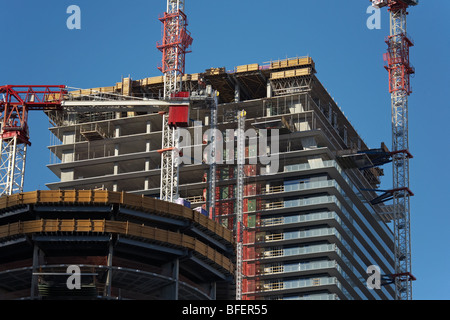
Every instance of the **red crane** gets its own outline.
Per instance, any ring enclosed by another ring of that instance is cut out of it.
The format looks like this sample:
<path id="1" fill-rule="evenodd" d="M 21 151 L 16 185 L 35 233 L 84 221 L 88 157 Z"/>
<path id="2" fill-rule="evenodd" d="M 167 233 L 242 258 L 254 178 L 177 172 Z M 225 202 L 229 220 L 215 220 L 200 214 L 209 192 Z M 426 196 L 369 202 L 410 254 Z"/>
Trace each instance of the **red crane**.
<path id="1" fill-rule="evenodd" d="M 0 176 L 0 195 L 10 195 L 14 193 L 23 191 L 23 184 L 27 146 L 31 145 L 28 126 L 28 112 L 32 110 L 57 110 L 61 108 L 61 102 L 64 96 L 67 93 L 65 85 L 48 86 L 40 85 L 35 86 L 15 85 L 0 86 L 0 95 L 1 127 L 0 131 L 1 143 Z"/>

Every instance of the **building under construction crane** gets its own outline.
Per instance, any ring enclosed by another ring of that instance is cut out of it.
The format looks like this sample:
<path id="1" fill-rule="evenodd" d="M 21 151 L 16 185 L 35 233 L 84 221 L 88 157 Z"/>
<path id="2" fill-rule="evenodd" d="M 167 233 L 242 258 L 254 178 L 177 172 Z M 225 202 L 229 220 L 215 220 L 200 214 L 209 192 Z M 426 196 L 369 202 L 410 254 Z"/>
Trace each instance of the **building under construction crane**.
<path id="1" fill-rule="evenodd" d="M 102 264 L 90 259 L 85 269 L 95 275 L 93 284 L 104 293 L 95 295 L 91 283 L 86 287 L 92 297 L 118 298 L 126 290 L 129 298 L 176 299 L 328 299 L 410 299 L 409 216 L 409 202 L 408 161 L 406 109 L 406 97 L 409 93 L 409 43 L 405 24 L 402 33 L 393 32 L 388 39 L 389 51 L 387 55 L 393 101 L 394 141 L 391 151 L 383 143 L 379 149 L 368 147 L 316 76 L 316 65 L 310 56 L 237 66 L 231 70 L 221 67 L 185 75 L 185 56 L 191 43 L 183 1 L 167 0 L 167 11 L 159 18 L 163 25 L 163 39 L 156 45 L 164 54 L 160 68 L 163 75 L 137 80 L 126 78 L 112 86 L 49 94 L 40 102 L 53 101 L 59 107 L 45 108 L 50 122 L 52 160 L 48 166 L 58 178 L 57 182 L 48 183 L 49 193 L 9 195 L 0 202 L 0 241 L 5 247 L 20 246 L 23 260 L 0 250 L 4 263 L 0 265 L 0 295 L 21 297 L 20 289 L 31 293 L 31 297 L 52 297 L 53 288 L 45 270 L 56 271 L 52 254 L 46 260 L 42 253 L 49 251 L 62 256 L 61 248 L 68 244 L 83 254 L 85 241 L 94 241 L 98 251 L 86 255 L 102 257 Z M 381 166 L 392 161 L 394 165 L 394 188 L 378 195 L 383 170 Z M 403 18 L 410 1 L 373 1 L 377 6 L 390 5 L 393 23 Z M 379 288 L 370 287 L 366 282 L 371 265 L 379 268 L 383 281 Z M 145 268 L 136 290 L 129 285 L 134 264 L 144 263 Z M 54 213 L 62 209 L 73 222 L 54 220 Z M 20 224 L 22 215 L 28 216 L 27 233 Z M 99 239 L 87 239 L 83 232 L 93 232 Z M 31 273 L 19 283 L 14 280 L 24 272 Z M 89 212 L 88 221 L 78 219 L 83 212 Z M 235 291 L 232 295 L 229 285 L 233 275 Z M 386 199 L 394 199 L 394 206 L 385 205 Z M 202 244 L 192 244 L 195 237 L 201 238 Z M 69 232 L 72 238 L 57 236 Z M 73 264 L 84 260 L 79 255 Z"/>
<path id="2" fill-rule="evenodd" d="M 384 145 L 380 148 L 369 148 L 317 78 L 315 63 L 309 56 L 240 66 L 231 69 L 212 68 L 196 74 L 185 74 L 182 78 L 182 89 L 190 92 L 191 106 L 189 123 L 184 136 L 190 133 L 190 144 L 181 146 L 183 163 L 179 168 L 179 202 L 200 212 L 236 233 L 242 232 L 242 278 L 240 290 L 242 299 L 395 299 L 394 284 L 388 283 L 373 291 L 366 286 L 367 268 L 372 265 L 379 266 L 383 276 L 395 274 L 394 236 L 389 227 L 393 217 L 377 193 L 383 171 L 380 166 L 391 160 L 391 153 Z M 126 111 L 78 112 L 47 111 L 52 124 L 51 132 L 55 142 L 49 147 L 54 157 L 48 167 L 57 175 L 59 181 L 46 184 L 51 190 L 84 189 L 98 189 L 127 192 L 153 198 L 160 197 L 160 155 L 162 131 L 161 115 L 156 112 Z M 74 104 L 90 100 L 93 96 L 105 98 L 114 94 L 127 94 L 135 99 L 158 99 L 164 86 L 164 76 L 157 76 L 140 80 L 124 79 L 112 86 L 70 92 Z M 260 162 L 260 144 L 246 137 L 244 151 L 245 164 L 239 167 L 237 134 L 226 134 L 227 129 L 234 133 L 241 127 L 261 133 L 263 129 L 279 131 L 279 148 L 275 149 L 275 132 L 267 137 L 266 154 L 279 154 L 278 172 L 268 175 L 269 164 Z M 211 142 L 208 131 L 213 123 L 211 110 L 194 100 L 196 96 L 217 91 L 217 129 L 224 134 L 216 138 L 224 148 L 217 151 L 215 169 L 212 173 L 208 153 Z M 239 228 L 238 220 L 241 206 L 243 227 Z M 240 179 L 243 184 L 241 197 L 239 186 Z M 238 117 L 245 109 L 245 118 Z M 242 167 L 244 176 L 238 176 Z"/>

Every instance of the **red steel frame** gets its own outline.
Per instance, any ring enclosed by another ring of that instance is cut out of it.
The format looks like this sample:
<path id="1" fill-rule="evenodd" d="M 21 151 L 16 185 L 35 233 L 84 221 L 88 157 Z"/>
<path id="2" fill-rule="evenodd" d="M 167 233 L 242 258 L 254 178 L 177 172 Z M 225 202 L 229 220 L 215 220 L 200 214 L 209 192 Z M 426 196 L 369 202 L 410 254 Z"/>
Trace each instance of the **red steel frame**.
<path id="1" fill-rule="evenodd" d="M 48 86 L 40 85 L 36 86 L 16 85 L 0 86 L 0 95 L 4 95 L 0 100 L 1 122 L 2 127 L 1 132 L 2 141 L 17 135 L 21 142 L 30 145 L 28 129 L 28 111 L 33 110 L 55 110 L 61 108 L 61 102 L 63 97 L 67 92 L 64 85 L 52 86 Z"/>
<path id="2" fill-rule="evenodd" d="M 187 28 L 188 24 L 186 14 L 181 10 L 177 10 L 174 12 L 166 12 L 159 19 L 163 24 L 162 40 L 157 42 L 157 47 L 162 53 L 162 62 L 158 69 L 166 76 L 164 98 L 170 98 L 172 94 L 181 90 L 181 86 L 178 82 L 181 84 L 181 78 L 185 71 L 185 57 L 186 53 L 189 53 L 188 48 L 192 44 L 193 40 Z"/>
<path id="3" fill-rule="evenodd" d="M 28 111 L 33 110 L 57 110 L 61 108 L 61 102 L 64 96 L 67 92 L 64 86 L 23 86 L 6 85 L 0 87 L 0 104 L 1 120 L 0 143 L 0 195 L 10 195 L 14 193 L 23 191 L 27 146 L 31 145 L 28 127 Z"/>

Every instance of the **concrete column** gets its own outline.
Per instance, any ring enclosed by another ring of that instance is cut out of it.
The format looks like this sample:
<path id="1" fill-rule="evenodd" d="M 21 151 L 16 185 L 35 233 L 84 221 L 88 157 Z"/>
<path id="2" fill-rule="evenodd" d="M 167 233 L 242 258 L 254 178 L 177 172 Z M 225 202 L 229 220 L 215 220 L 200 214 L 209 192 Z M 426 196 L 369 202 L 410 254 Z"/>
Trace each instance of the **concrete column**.
<path id="1" fill-rule="evenodd" d="M 107 261 L 108 272 L 107 275 L 105 286 L 105 290 L 104 295 L 107 297 L 111 297 L 112 277 L 112 268 L 113 250 L 113 246 L 112 241 L 110 241 L 109 246 Z"/>
<path id="2" fill-rule="evenodd" d="M 119 174 L 119 166 L 118 162 L 114 162 L 114 173 L 112 174 L 116 175 Z"/>
<path id="3" fill-rule="evenodd" d="M 67 163 L 76 161 L 75 160 L 75 154 L 74 149 L 67 149 L 62 151 L 62 163 Z"/>
<path id="4" fill-rule="evenodd" d="M 146 140 L 146 152 L 150 152 L 151 150 L 151 144 L 150 140 Z"/>
<path id="5" fill-rule="evenodd" d="M 118 191 L 118 188 L 117 181 L 114 181 L 113 184 L 113 191 L 116 192 Z"/>
<path id="6" fill-rule="evenodd" d="M 34 243 L 33 254 L 33 258 L 32 273 L 33 273 L 37 272 L 39 264 L 39 250 L 38 246 Z M 34 275 L 32 275 L 31 285 L 31 289 L 30 296 L 31 294 L 31 299 L 36 299 L 38 295 L 38 289 L 37 291 L 38 285 L 38 276 Z"/>
<path id="7" fill-rule="evenodd" d="M 145 171 L 149 171 L 150 169 L 150 160 L 151 159 L 147 158 L 145 160 Z"/>
<path id="8" fill-rule="evenodd" d="M 119 144 L 115 144 L 114 151 L 114 156 L 118 156 L 119 154 Z"/>
<path id="9" fill-rule="evenodd" d="M 115 126 L 114 137 L 117 138 L 121 136 L 121 127 L 118 125 Z"/>
<path id="10" fill-rule="evenodd" d="M 162 299 L 165 300 L 178 300 L 179 282 L 179 259 L 176 259 L 168 263 L 163 266 L 163 275 L 170 276 L 173 280 L 173 282 L 166 286 L 162 289 Z"/>
<path id="11" fill-rule="evenodd" d="M 212 282 L 214 283 L 210 283 L 210 286 L 209 295 L 211 299 L 212 300 L 216 300 L 216 282 Z"/>
<path id="12" fill-rule="evenodd" d="M 238 83 L 236 83 L 235 86 L 235 97 L 234 101 L 236 102 L 240 102 L 241 98 L 240 100 L 240 87 Z"/>
<path id="13" fill-rule="evenodd" d="M 149 177 L 145 178 L 144 183 L 144 190 L 148 190 L 149 188 L 149 178 L 147 178 Z"/>
<path id="14" fill-rule="evenodd" d="M 151 133 L 151 123 L 152 122 L 148 121 L 146 123 L 146 133 Z"/>
<path id="15" fill-rule="evenodd" d="M 72 181 L 74 180 L 74 169 L 72 168 L 68 168 L 70 169 L 61 169 L 61 178 L 60 180 L 61 182 Z"/>
<path id="16" fill-rule="evenodd" d="M 270 81 L 271 80 L 267 81 L 267 98 L 271 98 L 272 96 L 272 87 Z"/>

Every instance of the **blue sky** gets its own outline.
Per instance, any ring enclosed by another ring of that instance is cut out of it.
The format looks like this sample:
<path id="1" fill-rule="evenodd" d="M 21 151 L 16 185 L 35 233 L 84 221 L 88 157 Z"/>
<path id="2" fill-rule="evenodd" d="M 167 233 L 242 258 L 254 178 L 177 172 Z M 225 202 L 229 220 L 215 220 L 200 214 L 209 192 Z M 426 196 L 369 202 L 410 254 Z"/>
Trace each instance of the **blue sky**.
<path id="1" fill-rule="evenodd" d="M 187 60 L 186 73 L 196 73 L 212 67 L 225 67 L 229 69 L 239 65 L 309 55 L 315 60 L 319 78 L 368 145 L 374 148 L 379 147 L 382 141 L 391 146 L 390 104 L 387 73 L 383 67 L 382 55 L 386 50 L 385 37 L 389 32 L 388 11 L 382 10 L 380 31 L 366 28 L 368 0 L 322 1 L 287 0 L 271 1 L 267 0 L 223 1 L 186 0 L 186 8 L 194 43 Z M 128 75 L 135 79 L 161 75 L 156 67 L 162 56 L 155 46 L 161 35 L 161 24 L 157 18 L 165 9 L 165 0 L 98 0 L 94 1 L 78 0 L 18 0 L 12 1 L 0 0 L 2 11 L 0 28 L 3 32 L 2 42 L 0 84 L 64 84 L 72 87 L 85 88 L 113 85 Z M 411 201 L 411 217 L 413 274 L 418 278 L 413 287 L 414 299 L 450 299 L 450 281 L 446 274 L 450 267 L 450 212 L 447 200 L 450 195 L 450 171 L 445 163 L 449 158 L 450 112 L 446 88 L 450 83 L 450 65 L 449 61 L 450 41 L 447 15 L 450 10 L 450 0 L 421 0 L 419 6 L 411 9 L 408 19 L 408 32 L 416 42 L 411 51 L 411 60 L 417 72 L 412 81 L 413 91 L 409 105 L 410 137 L 410 150 L 414 157 L 411 163 L 411 188 L 415 195 Z M 29 118 L 32 146 L 28 152 L 25 191 L 44 189 L 47 182 L 54 182 L 58 179 L 45 167 L 50 162 L 48 121 L 42 112 L 31 112 Z M 67 7 L 74 4 L 81 8 L 81 30 L 70 30 L 66 28 Z M 391 188 L 391 166 L 385 166 L 387 174 L 382 187 Z"/>

